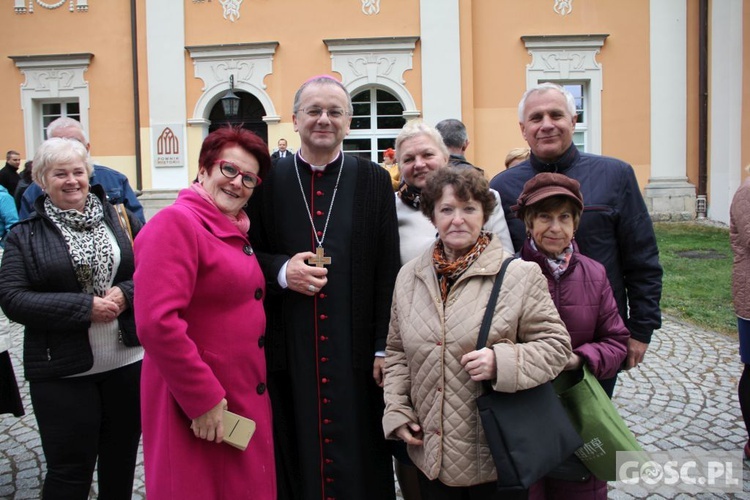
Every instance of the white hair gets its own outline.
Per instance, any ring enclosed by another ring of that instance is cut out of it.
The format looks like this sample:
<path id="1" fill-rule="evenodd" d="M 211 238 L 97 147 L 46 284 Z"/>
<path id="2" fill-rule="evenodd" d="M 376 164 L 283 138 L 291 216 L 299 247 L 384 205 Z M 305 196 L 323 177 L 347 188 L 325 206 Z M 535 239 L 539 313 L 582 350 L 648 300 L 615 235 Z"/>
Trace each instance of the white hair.
<path id="1" fill-rule="evenodd" d="M 528 89 L 523 95 L 518 106 L 518 112 L 519 122 L 523 123 L 525 118 L 525 110 L 526 102 L 529 96 L 535 93 L 544 93 L 552 90 L 560 92 L 566 100 L 567 108 L 572 118 L 577 115 L 575 100 L 572 94 L 563 87 L 555 83 L 549 82 L 545 82 Z"/>

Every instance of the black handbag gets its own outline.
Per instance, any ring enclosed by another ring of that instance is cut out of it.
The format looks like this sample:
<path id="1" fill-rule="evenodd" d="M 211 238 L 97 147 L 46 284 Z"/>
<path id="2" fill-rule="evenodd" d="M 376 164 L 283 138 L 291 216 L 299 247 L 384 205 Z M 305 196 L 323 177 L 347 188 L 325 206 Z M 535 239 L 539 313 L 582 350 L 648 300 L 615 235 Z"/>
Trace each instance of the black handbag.
<path id="1" fill-rule="evenodd" d="M 484 431 L 497 471 L 497 490 L 524 490 L 546 475 L 584 444 L 572 425 L 551 383 L 547 382 L 531 389 L 508 393 L 494 391 L 489 381 L 483 381 L 484 393 L 476 399 Z M 506 270 L 512 258 L 508 258 L 502 265 L 494 283 L 480 329 L 476 349 L 482 349 L 486 346 L 490 325 Z"/>

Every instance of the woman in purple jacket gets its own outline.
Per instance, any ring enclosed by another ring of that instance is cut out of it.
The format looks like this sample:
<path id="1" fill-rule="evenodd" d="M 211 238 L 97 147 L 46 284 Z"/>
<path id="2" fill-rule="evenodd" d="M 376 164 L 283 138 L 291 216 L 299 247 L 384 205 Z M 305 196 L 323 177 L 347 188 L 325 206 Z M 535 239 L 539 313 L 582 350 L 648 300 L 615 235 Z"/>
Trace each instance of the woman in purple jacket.
<path id="1" fill-rule="evenodd" d="M 525 224 L 527 236 L 520 255 L 524 260 L 537 262 L 546 277 L 553 300 L 570 334 L 573 353 L 566 366 L 566 370 L 579 369 L 585 362 L 597 379 L 608 379 L 616 374 L 626 358 L 629 333 L 620 316 L 604 267 L 599 263 L 579 253 L 573 238 L 583 210 L 583 200 L 578 182 L 562 174 L 542 173 L 527 181 L 514 209 Z M 530 498 L 607 499 L 607 483 L 592 477 L 582 482 L 563 481 L 558 479 L 545 478 L 531 488 Z"/>

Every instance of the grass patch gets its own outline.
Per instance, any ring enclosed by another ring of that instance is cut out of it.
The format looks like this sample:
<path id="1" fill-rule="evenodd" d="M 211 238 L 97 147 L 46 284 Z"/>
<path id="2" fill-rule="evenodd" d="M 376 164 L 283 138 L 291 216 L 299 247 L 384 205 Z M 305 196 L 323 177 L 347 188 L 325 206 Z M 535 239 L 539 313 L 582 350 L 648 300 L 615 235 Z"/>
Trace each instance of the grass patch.
<path id="1" fill-rule="evenodd" d="M 732 255 L 728 229 L 705 226 L 695 223 L 656 223 L 654 226 L 660 254 L 660 262 L 664 269 L 663 288 L 661 307 L 663 313 L 709 330 L 732 334 L 736 334 L 736 317 L 733 310 L 731 290 Z"/>

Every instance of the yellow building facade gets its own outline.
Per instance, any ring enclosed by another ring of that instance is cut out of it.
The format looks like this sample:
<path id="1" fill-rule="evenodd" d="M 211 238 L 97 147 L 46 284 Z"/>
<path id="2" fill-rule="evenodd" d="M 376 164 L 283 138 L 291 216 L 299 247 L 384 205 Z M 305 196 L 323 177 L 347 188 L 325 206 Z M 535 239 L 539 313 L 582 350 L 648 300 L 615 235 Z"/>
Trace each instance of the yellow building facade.
<path id="1" fill-rule="evenodd" d="M 742 167 L 750 163 L 750 0 L 630 0 L 624 2 L 589 0 L 223 0 L 15 0 L 0 8 L 3 111 L 0 132 L 5 150 L 14 149 L 30 160 L 50 120 L 63 115 L 79 118 L 90 136 L 94 160 L 124 172 L 141 191 L 148 215 L 168 202 L 195 177 L 201 141 L 210 130 L 227 122 L 241 124 L 260 134 L 272 148 L 284 137 L 294 151 L 299 145 L 291 114 L 294 92 L 308 77 L 325 73 L 339 77 L 355 99 L 355 117 L 344 150 L 380 161 L 406 119 L 422 118 L 432 125 L 445 118 L 459 118 L 468 126 L 471 143 L 466 156 L 491 176 L 502 170 L 506 151 L 524 144 L 518 127 L 517 104 L 524 90 L 537 82 L 554 81 L 567 86 L 577 98 L 580 116 L 574 142 L 583 150 L 620 158 L 632 164 L 654 218 L 686 219 L 695 215 L 696 195 L 706 195 L 708 217 L 727 222 L 730 199 L 745 174 Z M 228 118 L 221 103 L 230 88 L 240 99 L 238 115 Z"/>

